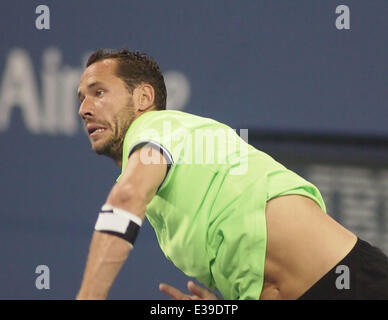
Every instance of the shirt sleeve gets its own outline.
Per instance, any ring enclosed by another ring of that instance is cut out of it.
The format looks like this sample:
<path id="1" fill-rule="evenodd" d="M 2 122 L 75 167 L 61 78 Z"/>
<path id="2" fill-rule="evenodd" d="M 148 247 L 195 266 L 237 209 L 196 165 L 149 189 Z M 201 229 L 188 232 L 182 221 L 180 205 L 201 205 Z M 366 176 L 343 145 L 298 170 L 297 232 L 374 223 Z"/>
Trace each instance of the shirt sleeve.
<path id="1" fill-rule="evenodd" d="M 168 184 L 169 178 L 173 173 L 175 165 L 181 156 L 182 148 L 179 147 L 184 143 L 185 135 L 178 134 L 183 130 L 177 120 L 171 117 L 166 118 L 162 113 L 158 113 L 139 122 L 137 122 L 135 126 L 131 126 L 126 134 L 123 145 L 122 173 L 124 171 L 129 158 L 136 150 L 145 146 L 153 148 L 162 154 L 166 161 L 167 165 L 167 170 L 166 175 L 157 192 L 161 191 Z M 118 182 L 121 176 L 121 175 L 117 179 Z"/>

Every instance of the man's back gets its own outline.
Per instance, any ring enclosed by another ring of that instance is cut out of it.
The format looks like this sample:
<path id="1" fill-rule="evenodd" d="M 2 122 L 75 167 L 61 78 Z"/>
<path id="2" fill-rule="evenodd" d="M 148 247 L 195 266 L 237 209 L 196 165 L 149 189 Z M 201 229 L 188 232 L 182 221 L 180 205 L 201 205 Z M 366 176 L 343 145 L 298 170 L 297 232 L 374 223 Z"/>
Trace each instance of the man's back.
<path id="1" fill-rule="evenodd" d="M 357 240 L 355 235 L 343 227 L 324 212 L 315 202 L 310 199 L 296 195 L 290 195 L 270 200 L 267 204 L 266 212 L 267 230 L 267 247 L 265 271 L 265 281 L 261 299 L 294 299 L 298 298 L 320 279 L 342 259 L 350 252 Z"/>

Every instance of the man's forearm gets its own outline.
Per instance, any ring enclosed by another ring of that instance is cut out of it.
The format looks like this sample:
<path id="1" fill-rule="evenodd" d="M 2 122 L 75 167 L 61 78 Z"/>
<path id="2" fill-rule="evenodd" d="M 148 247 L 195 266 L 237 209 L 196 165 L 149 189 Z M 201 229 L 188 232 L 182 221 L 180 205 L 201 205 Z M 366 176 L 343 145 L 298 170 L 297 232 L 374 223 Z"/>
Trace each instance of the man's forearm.
<path id="1" fill-rule="evenodd" d="M 76 299 L 106 299 L 109 291 L 119 271 L 126 260 L 131 249 L 131 248 L 128 242 L 116 236 L 109 234 L 95 231 L 93 235 L 90 247 L 89 254 L 82 282 L 81 288 Z"/>
<path id="2" fill-rule="evenodd" d="M 144 149 L 139 149 L 133 153 L 128 162 L 124 171 L 121 176 L 120 181 L 114 184 L 104 204 L 111 207 L 108 211 L 112 214 L 106 223 L 103 218 L 100 222 L 98 218 L 95 229 L 99 223 L 97 230 L 110 230 L 116 232 L 122 233 L 122 229 L 111 229 L 112 218 L 115 226 L 119 225 L 126 228 L 128 232 L 126 240 L 120 237 L 106 233 L 95 231 L 92 239 L 87 263 L 80 291 L 77 297 L 79 299 L 106 299 L 111 286 L 124 262 L 127 258 L 135 239 L 140 226 L 145 217 L 147 204 L 151 201 L 162 182 L 166 174 L 167 166 L 162 160 L 164 159 L 161 153 L 156 154 L 160 158 L 158 164 L 144 164 L 140 156 L 140 151 Z M 130 219 L 137 227 L 131 229 Z M 152 151 L 152 148 L 147 148 L 148 152 Z"/>

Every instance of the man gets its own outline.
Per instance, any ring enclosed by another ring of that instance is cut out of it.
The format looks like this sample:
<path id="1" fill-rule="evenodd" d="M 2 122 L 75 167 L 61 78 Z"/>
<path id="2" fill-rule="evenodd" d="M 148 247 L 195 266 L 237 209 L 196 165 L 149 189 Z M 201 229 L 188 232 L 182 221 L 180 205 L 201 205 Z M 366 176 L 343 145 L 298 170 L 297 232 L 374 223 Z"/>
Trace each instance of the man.
<path id="1" fill-rule="evenodd" d="M 78 93 L 81 104 L 79 110 L 94 151 L 112 158 L 123 171 L 112 188 L 97 219 L 84 275 L 77 299 L 105 299 L 116 276 L 132 248 L 138 231 L 146 215 L 154 229 L 163 252 L 184 272 L 212 289 L 218 289 L 224 299 L 263 299 L 388 298 L 388 267 L 387 257 L 336 222 L 327 214 L 323 200 L 317 188 L 270 157 L 244 142 L 232 129 L 214 120 L 195 116 L 183 112 L 166 110 L 166 90 L 163 77 L 156 63 L 145 55 L 124 50 L 118 51 L 98 50 L 90 56 L 86 69 L 81 78 Z M 186 295 L 172 287 L 161 283 L 160 289 L 175 299 L 216 299 L 212 292 L 189 281 L 188 288 L 193 296 Z M 350 288 L 338 288 L 336 269 L 341 264 L 349 269 Z"/>

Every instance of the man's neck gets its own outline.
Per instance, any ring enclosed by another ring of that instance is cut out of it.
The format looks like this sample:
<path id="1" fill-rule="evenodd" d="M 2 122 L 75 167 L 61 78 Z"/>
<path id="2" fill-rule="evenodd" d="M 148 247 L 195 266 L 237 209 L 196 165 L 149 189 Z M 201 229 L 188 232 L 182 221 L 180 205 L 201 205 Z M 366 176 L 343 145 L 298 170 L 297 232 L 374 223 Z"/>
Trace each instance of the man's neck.
<path id="1" fill-rule="evenodd" d="M 113 159 L 117 166 L 121 169 L 122 167 L 122 154 L 120 154 L 115 157 Z"/>

